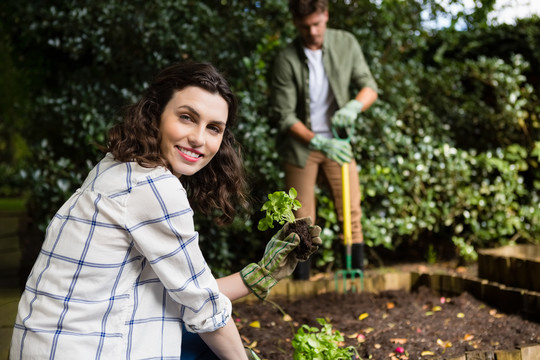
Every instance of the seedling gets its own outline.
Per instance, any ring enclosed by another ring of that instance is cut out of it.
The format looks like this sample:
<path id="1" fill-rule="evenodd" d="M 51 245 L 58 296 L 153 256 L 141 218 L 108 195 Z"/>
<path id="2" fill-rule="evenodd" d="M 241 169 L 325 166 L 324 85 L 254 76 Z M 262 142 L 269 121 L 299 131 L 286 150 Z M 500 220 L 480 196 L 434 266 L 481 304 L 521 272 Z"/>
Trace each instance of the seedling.
<path id="1" fill-rule="evenodd" d="M 281 225 L 288 224 L 287 228 L 283 234 L 283 238 L 286 238 L 288 234 L 295 233 L 299 236 L 300 242 L 295 251 L 297 258 L 301 261 L 306 261 L 314 249 L 310 232 L 310 226 L 306 219 L 302 219 L 296 220 L 293 211 L 299 209 L 302 205 L 296 198 L 298 193 L 294 188 L 290 188 L 289 192 L 278 191 L 268 195 L 268 200 L 262 206 L 261 211 L 266 211 L 266 216 L 258 222 L 258 230 L 264 231 L 274 227 L 274 221 Z"/>
<path id="2" fill-rule="evenodd" d="M 338 330 L 333 330 L 331 324 L 327 323 L 324 318 L 318 318 L 317 321 L 321 326 L 320 331 L 318 328 L 309 326 L 304 324 L 298 330 L 292 341 L 292 345 L 294 349 L 294 360 L 349 360 L 355 356 L 354 358 L 360 358 L 357 350 L 353 346 L 345 347 L 339 347 L 344 340 L 343 336 Z"/>
<path id="3" fill-rule="evenodd" d="M 258 224 L 258 228 L 260 231 L 264 231 L 270 228 L 274 228 L 274 221 L 278 222 L 280 225 L 284 225 L 286 222 L 293 223 L 296 221 L 293 212 L 302 206 L 298 200 L 296 200 L 297 192 L 294 188 L 290 188 L 289 192 L 287 193 L 283 191 L 277 191 L 267 196 L 269 200 L 264 203 L 260 211 L 266 211 L 266 215 L 265 218 L 261 219 Z"/>

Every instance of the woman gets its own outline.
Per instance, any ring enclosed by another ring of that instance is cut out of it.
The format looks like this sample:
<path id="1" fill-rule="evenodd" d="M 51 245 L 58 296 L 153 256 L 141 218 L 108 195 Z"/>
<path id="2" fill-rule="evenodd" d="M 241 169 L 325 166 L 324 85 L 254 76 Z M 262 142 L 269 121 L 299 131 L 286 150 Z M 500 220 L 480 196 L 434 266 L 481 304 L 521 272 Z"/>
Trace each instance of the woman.
<path id="1" fill-rule="evenodd" d="M 138 103 L 129 107 L 123 121 L 110 130 L 107 155 L 96 165 L 82 185 L 60 209 L 49 224 L 42 249 L 29 277 L 20 302 L 11 345 L 10 359 L 98 359 L 187 358 L 182 353 L 182 339 L 185 332 L 198 333 L 210 349 L 208 358 L 247 359 L 237 328 L 231 318 L 231 301 L 253 292 L 262 299 L 277 281 L 291 273 L 298 261 L 292 251 L 300 243 L 295 233 L 283 238 L 283 228 L 268 242 L 262 262 L 246 266 L 248 270 L 215 280 L 202 255 L 193 222 L 193 212 L 187 197 L 194 200 L 195 209 L 209 215 L 219 213 L 219 221 L 225 223 L 233 221 L 236 204 L 245 204 L 245 183 L 241 160 L 232 131 L 238 103 L 224 78 L 209 64 L 185 63 L 172 66 L 159 73 Z M 314 244 L 320 244 L 320 228 L 312 227 Z M 190 342 L 199 337 L 185 337 Z"/>

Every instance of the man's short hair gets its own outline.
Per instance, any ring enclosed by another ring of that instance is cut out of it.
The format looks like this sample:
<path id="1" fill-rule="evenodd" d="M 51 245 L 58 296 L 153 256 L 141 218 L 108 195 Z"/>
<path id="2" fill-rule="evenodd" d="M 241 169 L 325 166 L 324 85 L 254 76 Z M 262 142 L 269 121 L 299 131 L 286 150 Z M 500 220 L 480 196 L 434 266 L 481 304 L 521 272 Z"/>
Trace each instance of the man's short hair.
<path id="1" fill-rule="evenodd" d="M 303 18 L 314 13 L 319 12 L 324 12 L 328 10 L 328 0 L 289 0 L 289 9 L 294 19 L 298 19 Z"/>

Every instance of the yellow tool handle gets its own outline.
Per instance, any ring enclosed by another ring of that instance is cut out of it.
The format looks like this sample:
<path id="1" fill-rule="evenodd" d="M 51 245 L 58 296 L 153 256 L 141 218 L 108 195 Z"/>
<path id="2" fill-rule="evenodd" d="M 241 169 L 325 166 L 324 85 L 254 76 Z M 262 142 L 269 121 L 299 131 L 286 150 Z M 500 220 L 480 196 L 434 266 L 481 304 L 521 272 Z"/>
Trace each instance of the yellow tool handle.
<path id="1" fill-rule="evenodd" d="M 351 213 L 350 196 L 349 171 L 349 163 L 344 163 L 341 168 L 342 174 L 342 196 L 343 210 L 344 244 L 347 246 L 352 245 Z"/>

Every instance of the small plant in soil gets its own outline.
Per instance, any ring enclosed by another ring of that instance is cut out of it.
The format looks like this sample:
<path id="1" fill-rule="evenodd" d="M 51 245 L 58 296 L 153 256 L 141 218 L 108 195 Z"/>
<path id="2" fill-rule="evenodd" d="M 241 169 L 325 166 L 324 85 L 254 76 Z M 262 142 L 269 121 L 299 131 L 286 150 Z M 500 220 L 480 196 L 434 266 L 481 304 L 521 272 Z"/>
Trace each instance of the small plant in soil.
<path id="1" fill-rule="evenodd" d="M 268 199 L 262 206 L 261 211 L 266 212 L 266 216 L 258 222 L 258 228 L 261 232 L 274 227 L 274 221 L 281 225 L 288 224 L 284 237 L 293 232 L 297 234 L 300 238 L 300 243 L 296 250 L 295 249 L 297 258 L 307 260 L 307 255 L 313 246 L 309 229 L 309 224 L 303 219 L 296 220 L 293 211 L 299 209 L 302 205 L 296 198 L 298 193 L 294 188 L 290 188 L 289 192 L 277 191 L 268 195 Z"/>
<path id="2" fill-rule="evenodd" d="M 338 331 L 332 329 L 332 325 L 328 323 L 322 318 L 318 318 L 317 321 L 321 326 L 320 331 L 318 328 L 309 326 L 304 324 L 299 328 L 292 341 L 292 345 L 294 349 L 294 360 L 313 360 L 317 359 L 324 360 L 349 360 L 353 358 L 359 358 L 359 354 L 353 346 L 343 347 L 339 346 L 344 342 L 344 336 Z"/>

